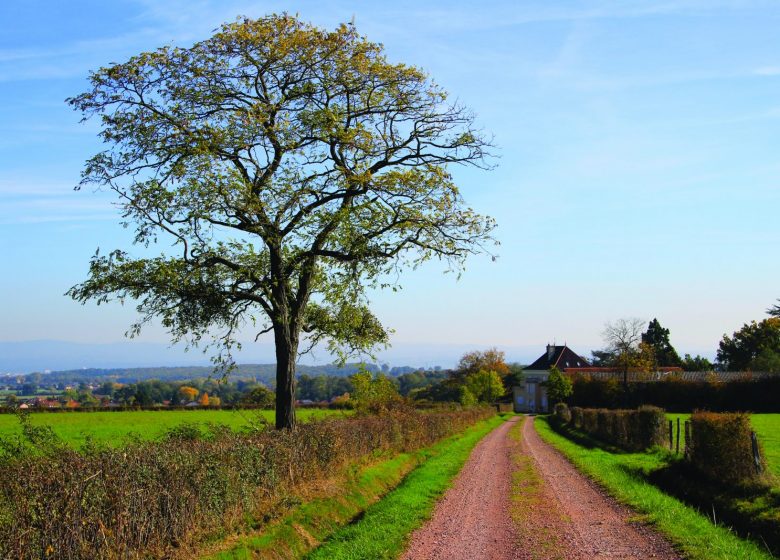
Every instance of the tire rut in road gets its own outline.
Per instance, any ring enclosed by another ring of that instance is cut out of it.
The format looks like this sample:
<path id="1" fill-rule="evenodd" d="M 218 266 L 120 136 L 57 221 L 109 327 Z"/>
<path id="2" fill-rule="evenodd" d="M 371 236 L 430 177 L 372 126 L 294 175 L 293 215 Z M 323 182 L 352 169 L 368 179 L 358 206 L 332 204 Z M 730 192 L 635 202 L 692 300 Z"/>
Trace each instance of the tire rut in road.
<path id="1" fill-rule="evenodd" d="M 566 521 L 561 523 L 558 533 L 566 543 L 569 550 L 566 558 L 639 560 L 650 559 L 675 560 L 680 558 L 668 541 L 646 525 L 632 521 L 636 514 L 618 503 L 581 473 L 558 452 L 540 438 L 535 429 L 533 419 L 523 425 L 523 449 L 534 458 L 537 468 L 556 501 L 551 507 L 559 509 Z"/>

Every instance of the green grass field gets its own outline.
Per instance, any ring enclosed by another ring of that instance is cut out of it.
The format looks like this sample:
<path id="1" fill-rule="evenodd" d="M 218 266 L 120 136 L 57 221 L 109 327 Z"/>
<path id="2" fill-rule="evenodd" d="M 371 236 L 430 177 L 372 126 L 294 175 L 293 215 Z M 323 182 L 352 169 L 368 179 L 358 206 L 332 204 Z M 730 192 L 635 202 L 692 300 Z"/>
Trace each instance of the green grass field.
<path id="1" fill-rule="evenodd" d="M 536 418 L 536 428 L 543 439 L 561 451 L 579 470 L 599 483 L 619 501 L 636 509 L 641 515 L 640 519 L 650 522 L 669 538 L 689 560 L 729 560 L 738 559 L 751 560 L 774 558 L 759 545 L 740 538 L 721 525 L 714 525 L 707 517 L 675 498 L 667 494 L 646 480 L 644 475 L 665 465 L 669 455 L 661 451 L 650 453 L 611 453 L 599 447 L 584 447 L 552 430 L 546 418 Z"/>
<path id="2" fill-rule="evenodd" d="M 770 469 L 775 475 L 780 476 L 780 414 L 752 414 L 751 421 L 755 431 L 762 445 Z M 667 414 L 668 417 L 674 421 L 679 417 L 681 422 L 681 440 L 680 447 L 682 452 L 684 440 L 684 434 L 683 423 L 691 414 Z"/>
<path id="3" fill-rule="evenodd" d="M 208 424 L 216 424 L 225 425 L 236 430 L 264 420 L 273 424 L 274 418 L 274 410 L 171 410 L 146 411 L 38 413 L 29 413 L 31 424 L 38 426 L 49 425 L 59 437 L 75 447 L 80 447 L 90 436 L 97 442 L 121 445 L 128 437 L 135 436 L 148 440 L 154 439 L 173 427 L 187 423 L 201 425 L 205 430 Z M 14 414 L 0 414 L 0 438 L 21 434 L 19 419 Z M 296 412 L 299 420 L 305 422 L 328 416 L 345 414 L 344 412 L 318 409 L 301 409 Z"/>

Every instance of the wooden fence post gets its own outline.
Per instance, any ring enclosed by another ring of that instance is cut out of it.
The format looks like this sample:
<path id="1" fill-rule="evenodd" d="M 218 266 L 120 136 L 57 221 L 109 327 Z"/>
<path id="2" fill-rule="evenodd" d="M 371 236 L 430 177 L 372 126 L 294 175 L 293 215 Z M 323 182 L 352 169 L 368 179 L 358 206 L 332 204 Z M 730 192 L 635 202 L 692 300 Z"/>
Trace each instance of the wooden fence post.
<path id="1" fill-rule="evenodd" d="M 753 459 L 757 473 L 762 473 L 762 466 L 760 452 L 757 437 L 755 432 L 751 430 L 751 439 Z"/>
<path id="2" fill-rule="evenodd" d="M 685 433 L 685 437 L 684 454 L 686 458 L 690 458 L 691 433 L 690 426 L 690 420 L 686 420 L 684 428 Z"/>
<path id="3" fill-rule="evenodd" d="M 669 423 L 669 444 L 670 452 L 673 448 L 673 422 L 670 418 Z"/>
<path id="4" fill-rule="evenodd" d="M 675 453 L 679 455 L 680 447 L 680 419 L 681 418 L 677 417 L 676 422 L 676 448 Z"/>

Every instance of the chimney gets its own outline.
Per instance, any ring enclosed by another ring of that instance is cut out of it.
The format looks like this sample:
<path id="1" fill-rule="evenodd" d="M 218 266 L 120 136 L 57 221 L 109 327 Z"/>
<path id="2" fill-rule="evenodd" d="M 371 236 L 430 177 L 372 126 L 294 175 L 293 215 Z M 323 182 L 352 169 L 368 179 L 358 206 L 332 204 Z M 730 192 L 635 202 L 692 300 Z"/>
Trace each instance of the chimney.
<path id="1" fill-rule="evenodd" d="M 548 343 L 547 348 L 547 355 L 548 361 L 552 361 L 555 351 L 555 346 L 553 345 L 549 345 Z"/>

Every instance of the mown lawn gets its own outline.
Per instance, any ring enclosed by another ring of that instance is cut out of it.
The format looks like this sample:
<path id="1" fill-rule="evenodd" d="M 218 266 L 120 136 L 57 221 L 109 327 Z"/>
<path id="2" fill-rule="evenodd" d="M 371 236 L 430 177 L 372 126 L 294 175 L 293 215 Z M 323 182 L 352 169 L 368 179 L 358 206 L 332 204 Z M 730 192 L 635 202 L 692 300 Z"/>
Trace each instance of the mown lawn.
<path id="1" fill-rule="evenodd" d="M 75 447 L 81 447 L 89 436 L 96 442 L 120 445 L 130 437 L 137 437 L 147 440 L 155 439 L 171 428 L 185 424 L 196 424 L 206 431 L 209 424 L 224 425 L 236 430 L 264 421 L 274 423 L 274 410 L 169 410 L 151 411 L 141 411 L 95 412 L 29 413 L 30 422 L 36 426 L 51 426 L 54 432 L 62 439 Z M 0 438 L 21 434 L 20 422 L 14 414 L 0 414 Z M 345 414 L 344 412 L 319 409 L 301 409 L 296 412 L 299 420 L 305 422 L 328 416 Z"/>
<path id="2" fill-rule="evenodd" d="M 647 474 L 666 465 L 669 455 L 662 451 L 651 453 L 611 453 L 599 447 L 587 447 L 574 442 L 553 430 L 545 417 L 536 418 L 535 424 L 540 436 L 559 450 L 582 472 L 600 484 L 619 501 L 632 507 L 641 514 L 640 519 L 651 523 L 677 546 L 686 558 L 693 560 L 772 559 L 772 555 L 753 542 L 742 539 L 721 525 L 715 525 L 704 515 L 677 499 L 665 493 L 646 479 Z"/>
<path id="3" fill-rule="evenodd" d="M 761 443 L 770 469 L 775 475 L 780 476 L 780 414 L 751 414 L 751 420 L 752 424 Z M 690 416 L 690 414 L 671 414 L 667 414 L 668 418 L 676 422 L 676 418 L 680 418 L 681 426 L 681 436 L 680 449 L 682 453 L 684 439 L 684 431 L 683 424 Z"/>

